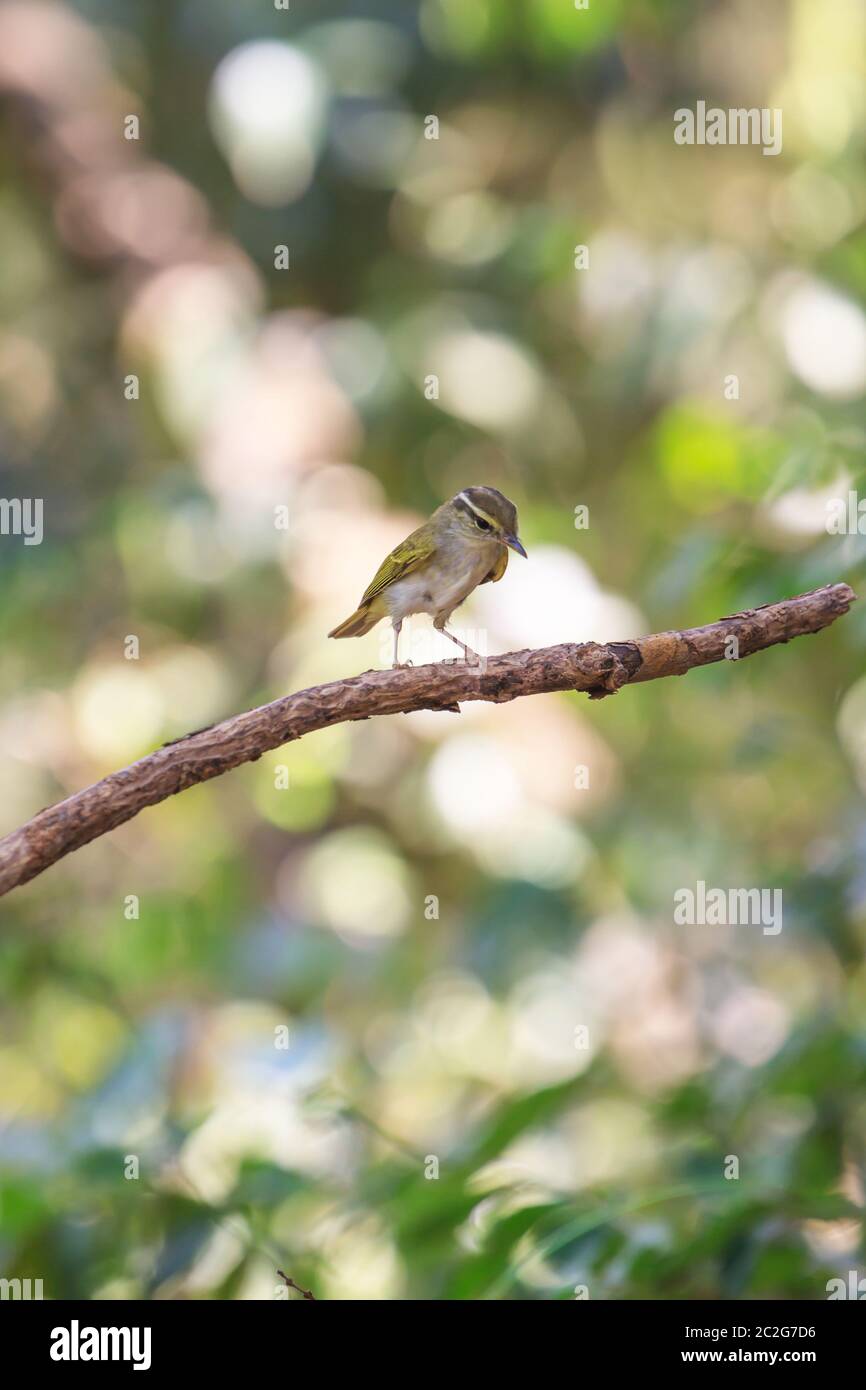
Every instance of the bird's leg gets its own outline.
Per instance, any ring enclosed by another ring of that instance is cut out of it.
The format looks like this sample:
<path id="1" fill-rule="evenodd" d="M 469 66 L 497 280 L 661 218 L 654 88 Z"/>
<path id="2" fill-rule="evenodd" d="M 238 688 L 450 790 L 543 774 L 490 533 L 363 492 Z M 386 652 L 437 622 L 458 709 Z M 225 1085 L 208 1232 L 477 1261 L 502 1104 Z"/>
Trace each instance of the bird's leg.
<path id="1" fill-rule="evenodd" d="M 434 627 L 463 650 L 465 661 L 483 665 L 483 658 L 476 652 L 465 644 L 453 634 L 446 629 L 444 622 L 440 623 L 434 621 Z"/>
<path id="2" fill-rule="evenodd" d="M 396 621 L 392 620 L 392 624 L 394 636 L 394 652 L 393 669 L 398 669 L 402 666 L 398 659 L 398 649 L 399 637 L 402 626 L 402 620 Z M 404 666 L 411 666 L 412 662 L 401 663 Z"/>

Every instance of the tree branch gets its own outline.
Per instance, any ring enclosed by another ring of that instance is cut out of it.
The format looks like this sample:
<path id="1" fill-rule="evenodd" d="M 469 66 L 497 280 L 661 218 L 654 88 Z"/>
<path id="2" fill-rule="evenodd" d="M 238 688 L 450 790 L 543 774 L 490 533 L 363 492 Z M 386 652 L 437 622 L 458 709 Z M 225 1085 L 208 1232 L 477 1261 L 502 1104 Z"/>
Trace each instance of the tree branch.
<path id="1" fill-rule="evenodd" d="M 143 810 L 197 783 L 207 781 L 307 733 L 339 723 L 423 709 L 459 711 L 459 700 L 506 702 L 525 695 L 568 690 L 584 692 L 594 699 L 612 694 L 625 685 L 662 678 L 735 656 L 740 658 L 779 643 L 823 629 L 848 610 L 856 596 L 848 584 L 840 583 L 728 617 L 703 627 L 657 634 L 628 642 L 569 644 L 490 657 L 481 667 L 455 659 L 416 668 L 375 671 L 301 691 L 183 737 L 34 816 L 29 822 L 0 840 L 0 896 L 32 879 L 64 856 L 122 824 Z"/>
<path id="2" fill-rule="evenodd" d="M 316 1301 L 313 1293 L 309 1290 L 305 1290 L 281 1270 L 277 1270 L 277 1274 L 284 1282 L 287 1288 L 291 1288 L 302 1294 L 304 1300 L 309 1301 Z"/>

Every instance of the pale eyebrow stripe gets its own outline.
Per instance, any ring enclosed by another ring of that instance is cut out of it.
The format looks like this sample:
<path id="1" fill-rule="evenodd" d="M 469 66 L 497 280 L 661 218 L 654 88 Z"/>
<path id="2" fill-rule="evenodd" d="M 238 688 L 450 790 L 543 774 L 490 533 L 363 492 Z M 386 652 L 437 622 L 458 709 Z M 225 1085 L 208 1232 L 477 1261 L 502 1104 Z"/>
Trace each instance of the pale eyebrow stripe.
<path id="1" fill-rule="evenodd" d="M 455 500 L 464 504 L 476 517 L 480 517 L 493 526 L 498 528 L 499 524 L 496 520 L 471 501 L 467 496 L 465 492 L 461 492 Z"/>

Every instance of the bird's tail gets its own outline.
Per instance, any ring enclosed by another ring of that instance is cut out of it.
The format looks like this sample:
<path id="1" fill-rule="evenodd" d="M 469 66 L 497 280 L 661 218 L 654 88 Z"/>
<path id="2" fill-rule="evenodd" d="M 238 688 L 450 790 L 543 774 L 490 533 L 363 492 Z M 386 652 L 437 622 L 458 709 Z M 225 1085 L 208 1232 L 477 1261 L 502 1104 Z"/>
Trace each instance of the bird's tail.
<path id="1" fill-rule="evenodd" d="M 341 638 L 362 636 L 372 629 L 382 616 L 381 612 L 371 611 L 370 606 L 361 606 L 349 617 L 331 631 L 328 636 L 332 638 Z"/>

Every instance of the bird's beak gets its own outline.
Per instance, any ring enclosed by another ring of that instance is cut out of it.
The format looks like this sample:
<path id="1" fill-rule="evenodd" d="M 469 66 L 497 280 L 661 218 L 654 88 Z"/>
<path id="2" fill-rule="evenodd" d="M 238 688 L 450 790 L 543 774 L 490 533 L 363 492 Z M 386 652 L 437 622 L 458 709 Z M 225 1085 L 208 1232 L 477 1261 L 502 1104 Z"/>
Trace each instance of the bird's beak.
<path id="1" fill-rule="evenodd" d="M 523 557 L 528 559 L 527 554 L 524 548 L 518 537 L 509 533 L 504 533 L 502 538 L 504 543 L 510 548 Z"/>

